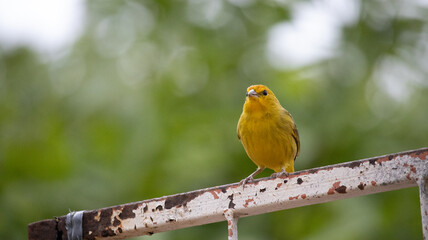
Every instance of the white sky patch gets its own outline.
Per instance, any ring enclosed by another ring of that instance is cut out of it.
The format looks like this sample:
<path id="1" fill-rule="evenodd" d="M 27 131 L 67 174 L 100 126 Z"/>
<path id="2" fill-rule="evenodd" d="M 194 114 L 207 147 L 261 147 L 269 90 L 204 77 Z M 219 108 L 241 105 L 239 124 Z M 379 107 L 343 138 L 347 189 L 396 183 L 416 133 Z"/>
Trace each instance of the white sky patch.
<path id="1" fill-rule="evenodd" d="M 309 2 L 299 2 L 292 6 L 292 17 L 291 21 L 284 21 L 273 26 L 268 33 L 267 55 L 270 62 L 275 68 L 284 69 L 295 68 L 314 63 L 327 58 L 332 57 L 341 37 L 341 28 L 346 25 L 354 24 L 358 19 L 359 15 L 359 2 L 356 0 L 349 1 L 333 0 L 316 0 Z"/>
<path id="2" fill-rule="evenodd" d="M 43 54 L 53 54 L 57 53 L 74 42 L 80 35 L 84 29 L 85 3 L 81 0 L 39 0 L 35 1 L 31 0 L 0 0 L 0 43 L 5 50 L 13 49 L 18 47 L 27 46 Z"/>
<path id="3" fill-rule="evenodd" d="M 414 88 L 417 84 L 416 83 L 422 79 L 424 79 L 424 77 L 420 72 L 413 69 L 400 59 L 397 57 L 391 56 L 387 56 L 382 59 L 376 69 L 374 75 L 374 80 L 377 84 L 377 88 L 387 93 L 389 96 L 391 98 L 398 102 L 404 102 L 408 100 L 413 92 Z"/>
<path id="4" fill-rule="evenodd" d="M 225 7 L 223 2 L 218 0 L 207 0 L 203 1 L 197 0 L 189 0 L 187 3 L 187 15 L 190 22 L 196 25 L 207 28 L 212 28 L 212 29 L 220 27 L 227 23 L 231 18 L 230 14 Z"/>

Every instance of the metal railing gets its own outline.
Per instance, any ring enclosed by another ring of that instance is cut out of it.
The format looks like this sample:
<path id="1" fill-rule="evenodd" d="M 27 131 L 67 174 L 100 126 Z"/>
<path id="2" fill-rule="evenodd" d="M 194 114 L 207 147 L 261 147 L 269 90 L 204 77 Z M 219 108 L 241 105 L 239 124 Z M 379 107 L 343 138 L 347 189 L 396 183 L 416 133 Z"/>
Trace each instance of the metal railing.
<path id="1" fill-rule="evenodd" d="M 28 237 L 33 240 L 46 239 L 101 239 L 106 238 L 121 239 L 138 236 L 145 235 L 216 222 L 228 221 L 228 239 L 238 239 L 237 222 L 239 218 L 270 212 L 327 202 L 335 200 L 419 186 L 422 220 L 422 228 L 424 239 L 428 238 L 428 148 L 414 150 L 316 168 L 293 173 L 286 177 L 257 179 L 253 182 L 246 184 L 244 188 L 237 183 L 220 186 L 110 207 L 94 210 L 75 212 L 55 219 L 45 220 L 29 224 L 28 229 Z"/>

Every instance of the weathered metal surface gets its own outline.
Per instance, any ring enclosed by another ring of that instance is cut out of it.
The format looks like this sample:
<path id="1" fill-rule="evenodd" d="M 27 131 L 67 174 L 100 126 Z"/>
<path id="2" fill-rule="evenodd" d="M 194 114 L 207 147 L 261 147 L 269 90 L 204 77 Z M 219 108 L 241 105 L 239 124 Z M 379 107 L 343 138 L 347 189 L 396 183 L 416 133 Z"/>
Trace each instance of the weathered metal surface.
<path id="1" fill-rule="evenodd" d="M 424 239 L 428 239 L 428 176 L 424 176 L 424 178 L 419 180 L 418 183 L 419 187 L 420 199 L 421 211 L 422 225 L 423 235 Z"/>
<path id="2" fill-rule="evenodd" d="M 228 209 L 224 211 L 224 215 L 227 221 L 228 227 L 228 240 L 238 240 L 238 230 L 237 226 L 238 222 L 238 218 L 234 216 L 233 210 L 232 209 Z"/>
<path id="3" fill-rule="evenodd" d="M 57 239 L 58 232 L 57 229 L 57 222 L 54 220 L 45 220 L 37 222 L 28 225 L 29 240 L 30 239 Z"/>
<path id="4" fill-rule="evenodd" d="M 143 235 L 151 235 L 155 233 L 216 222 L 228 220 L 229 226 L 232 231 L 232 238 L 236 227 L 237 218 L 331 201 L 416 186 L 427 174 L 427 164 L 428 148 L 421 149 L 344 163 L 291 173 L 288 177 L 258 179 L 253 182 L 247 183 L 244 188 L 237 183 L 205 189 L 148 200 L 84 212 L 83 217 L 83 239 L 98 239 L 108 237 L 119 239 Z M 67 239 L 62 228 L 58 238 L 40 238 L 39 226 L 47 221 L 32 223 L 29 227 L 29 239 Z M 421 192 L 421 207 L 426 209 L 426 186 Z M 63 226 L 65 218 L 61 217 L 57 222 L 58 226 Z M 425 216 L 423 220 L 425 229 L 427 220 Z M 424 192 L 425 200 L 422 201 L 422 192 Z"/>

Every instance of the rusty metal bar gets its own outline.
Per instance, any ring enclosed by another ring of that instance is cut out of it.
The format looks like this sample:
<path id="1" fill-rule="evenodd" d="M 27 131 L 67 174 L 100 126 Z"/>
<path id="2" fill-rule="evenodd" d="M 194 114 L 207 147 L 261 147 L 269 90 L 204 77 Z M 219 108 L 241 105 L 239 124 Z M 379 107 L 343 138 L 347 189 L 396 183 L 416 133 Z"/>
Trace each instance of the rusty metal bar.
<path id="1" fill-rule="evenodd" d="M 228 223 L 228 240 L 238 240 L 238 231 L 237 227 L 238 219 L 234 214 L 233 209 L 228 209 L 223 212 Z"/>
<path id="2" fill-rule="evenodd" d="M 84 211 L 82 221 L 83 239 L 101 239 L 109 237 L 113 239 L 122 239 L 130 237 L 145 235 L 227 220 L 232 234 L 228 239 L 237 239 L 237 221 L 239 217 L 251 216 L 263 213 L 321 203 L 335 200 L 371 194 L 416 186 L 420 186 L 422 220 L 424 237 L 428 238 L 427 227 L 428 220 L 426 209 L 428 209 L 427 195 L 428 147 L 415 150 L 317 168 L 292 173 L 287 177 L 257 179 L 253 182 L 246 184 L 244 188 L 237 183 L 210 188 L 153 199 L 94 210 Z M 42 221 L 29 224 L 28 229 L 28 238 L 34 240 L 43 239 L 67 239 L 66 216 L 55 219 Z"/>
<path id="3" fill-rule="evenodd" d="M 422 220 L 422 227 L 424 239 L 428 239 L 428 180 L 427 176 L 423 176 L 426 177 L 419 180 L 421 181 L 418 181 L 420 197 L 421 212 Z"/>

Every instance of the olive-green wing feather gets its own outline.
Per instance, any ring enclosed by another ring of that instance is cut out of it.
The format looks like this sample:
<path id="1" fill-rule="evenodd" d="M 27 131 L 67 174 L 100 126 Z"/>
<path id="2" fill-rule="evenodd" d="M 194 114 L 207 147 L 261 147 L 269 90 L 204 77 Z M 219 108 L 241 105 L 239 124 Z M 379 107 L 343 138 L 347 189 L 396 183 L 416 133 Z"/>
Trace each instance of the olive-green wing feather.
<path id="1" fill-rule="evenodd" d="M 291 133 L 296 145 L 297 150 L 295 155 L 294 160 L 296 159 L 300 152 L 300 139 L 296 124 L 295 123 L 293 118 L 291 114 L 285 109 L 284 108 L 284 113 L 288 116 L 290 117 L 291 121 L 289 124 L 291 124 L 292 131 Z"/>
<path id="2" fill-rule="evenodd" d="M 237 134 L 239 141 L 241 139 L 240 132 L 239 133 L 240 125 L 241 120 L 240 122 L 241 118 L 238 122 L 237 129 Z"/>
<path id="3" fill-rule="evenodd" d="M 296 159 L 300 152 L 300 140 L 299 135 L 296 124 L 294 124 L 293 129 L 292 135 L 295 141 L 297 147 L 297 151 L 296 154 L 294 158 L 294 160 Z"/>

